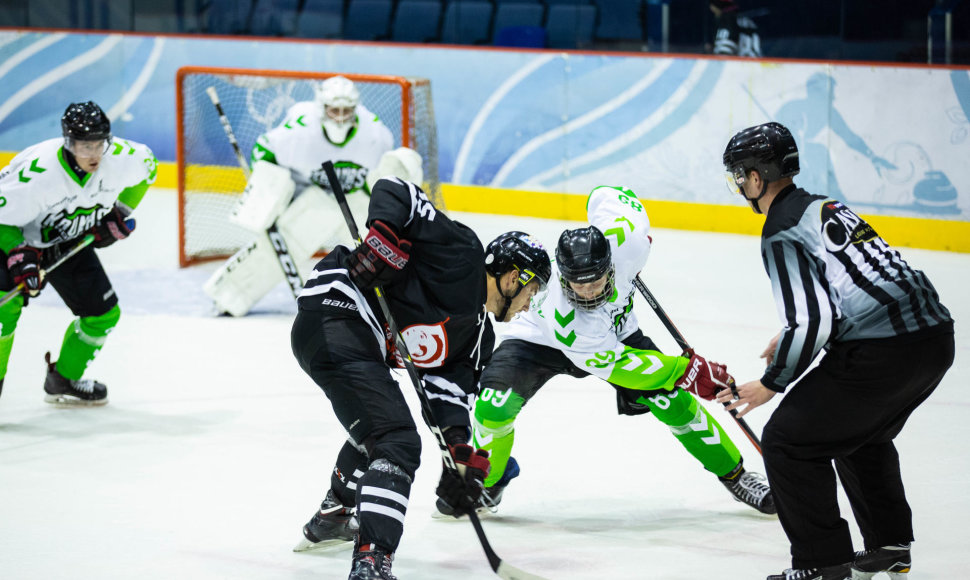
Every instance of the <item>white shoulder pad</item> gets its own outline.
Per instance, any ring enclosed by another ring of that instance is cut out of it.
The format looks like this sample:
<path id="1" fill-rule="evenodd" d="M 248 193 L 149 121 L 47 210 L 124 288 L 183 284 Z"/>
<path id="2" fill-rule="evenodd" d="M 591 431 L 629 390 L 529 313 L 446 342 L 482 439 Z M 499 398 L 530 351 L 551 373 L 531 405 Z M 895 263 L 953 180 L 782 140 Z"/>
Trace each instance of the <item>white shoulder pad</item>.
<path id="1" fill-rule="evenodd" d="M 422 163 L 422 157 L 415 150 L 405 147 L 400 147 L 383 154 L 377 166 L 368 172 L 366 179 L 368 191 L 372 190 L 376 181 L 382 178 L 392 176 L 423 186 L 424 177 Z"/>
<path id="2" fill-rule="evenodd" d="M 229 216 L 229 221 L 255 232 L 264 232 L 277 218 L 288 205 L 295 192 L 295 184 L 291 176 L 290 170 L 260 159 L 255 163 L 249 180 L 241 198 Z"/>

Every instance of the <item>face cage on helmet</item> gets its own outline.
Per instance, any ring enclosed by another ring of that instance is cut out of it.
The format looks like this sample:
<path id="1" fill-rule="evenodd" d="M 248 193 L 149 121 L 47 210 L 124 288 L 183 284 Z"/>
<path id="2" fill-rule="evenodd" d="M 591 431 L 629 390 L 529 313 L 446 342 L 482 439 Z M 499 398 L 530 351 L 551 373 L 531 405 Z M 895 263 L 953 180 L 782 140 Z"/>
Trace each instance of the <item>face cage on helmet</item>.
<path id="1" fill-rule="evenodd" d="M 578 295 L 564 276 L 560 274 L 559 279 L 564 294 L 568 302 L 578 309 L 588 311 L 594 310 L 606 303 L 612 297 L 615 287 L 615 268 L 611 265 L 607 275 L 607 282 L 600 294 L 592 298 L 583 298 Z"/>
<path id="2" fill-rule="evenodd" d="M 76 139 L 69 136 L 64 136 L 64 148 L 69 151 L 77 158 L 86 158 L 101 157 L 107 153 L 112 143 L 112 136 L 108 135 L 106 138 L 89 140 Z M 101 147 L 96 146 L 99 143 L 103 143 Z"/>

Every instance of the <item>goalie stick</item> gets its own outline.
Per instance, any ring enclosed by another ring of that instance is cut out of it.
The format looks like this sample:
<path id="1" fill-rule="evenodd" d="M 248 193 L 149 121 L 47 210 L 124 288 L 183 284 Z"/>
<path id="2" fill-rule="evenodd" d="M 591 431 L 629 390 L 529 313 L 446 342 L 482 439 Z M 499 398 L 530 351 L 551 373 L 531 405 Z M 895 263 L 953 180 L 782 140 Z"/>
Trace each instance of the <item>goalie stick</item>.
<path id="1" fill-rule="evenodd" d="M 677 343 L 686 352 L 693 352 L 692 348 L 670 319 L 642 280 L 638 274 L 633 281 L 635 286 Z M 761 440 L 744 419 L 737 416 L 737 411 L 733 409 L 729 411 L 732 417 L 758 452 L 760 455 L 762 452 Z M 725 408 L 729 403 L 724 403 Z"/>
<path id="2" fill-rule="evenodd" d="M 285 278 L 294 297 L 297 298 L 303 287 L 303 282 L 299 275 L 299 271 L 295 262 L 292 258 L 285 240 L 278 230 L 275 222 L 266 229 L 266 234 L 276 255 Z M 251 177 L 251 170 L 245 157 L 242 153 L 230 122 L 223 109 L 217 92 L 214 86 L 206 87 L 206 92 L 217 112 L 221 124 L 234 153 L 238 163 L 242 169 L 247 180 Z"/>
<path id="3" fill-rule="evenodd" d="M 457 472 L 457 466 L 444 438 L 443 433 L 434 418 L 427 394 L 423 387 L 421 379 L 412 360 L 406 344 L 390 312 L 383 289 L 379 286 L 374 289 L 382 312 L 389 325 L 408 375 L 419 399 L 423 415 L 438 444 L 445 468 L 453 472 Z M 503 580 L 545 580 L 541 577 L 531 574 L 508 564 L 499 557 L 489 543 L 477 513 L 472 509 L 468 514 L 476 532 L 492 570 Z M 334 195 L 340 208 L 352 238 L 360 245 L 361 239 L 358 229 L 331 161 L 327 161 L 323 165 Z"/>
<path id="4" fill-rule="evenodd" d="M 69 251 L 62 256 L 49 267 L 43 270 L 46 273 L 53 271 L 93 242 L 95 238 L 93 234 L 86 234 L 82 240 Z M 0 306 L 4 305 L 21 293 L 25 289 L 25 285 L 21 282 L 10 291 L 0 298 Z M 128 219 L 125 224 L 129 226 L 129 230 L 133 230 L 135 222 L 133 219 Z"/>

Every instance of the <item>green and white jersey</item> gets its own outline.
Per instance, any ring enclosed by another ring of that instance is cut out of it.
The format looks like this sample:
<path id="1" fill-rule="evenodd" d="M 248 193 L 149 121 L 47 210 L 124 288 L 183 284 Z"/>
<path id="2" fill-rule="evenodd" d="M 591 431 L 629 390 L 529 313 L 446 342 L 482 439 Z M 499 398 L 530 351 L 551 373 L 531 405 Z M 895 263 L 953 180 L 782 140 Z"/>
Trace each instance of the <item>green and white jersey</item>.
<path id="1" fill-rule="evenodd" d="M 569 303 L 559 282 L 559 272 L 555 261 L 548 290 L 535 298 L 529 311 L 518 315 L 508 326 L 503 338 L 523 340 L 559 349 L 578 367 L 596 376 L 623 387 L 642 390 L 671 389 L 686 367 L 687 359 L 628 347 L 621 341 L 637 330 L 638 324 L 633 308 L 635 288 L 632 282 L 647 261 L 651 244 L 649 219 L 644 207 L 632 192 L 624 188 L 602 186 L 592 190 L 587 203 L 588 221 L 602 231 L 610 243 L 615 271 L 615 291 L 609 301 L 593 311 L 579 310 Z"/>
<path id="2" fill-rule="evenodd" d="M 21 243 L 40 248 L 81 237 L 112 209 L 117 200 L 132 210 L 139 204 L 147 188 L 156 180 L 157 159 L 146 145 L 115 137 L 101 160 L 97 170 L 81 179 L 70 169 L 64 157 L 63 138 L 54 138 L 29 147 L 16 156 L 0 173 L 0 249 L 7 251 Z"/>
<path id="3" fill-rule="evenodd" d="M 358 190 L 366 191 L 365 179 L 369 170 L 375 167 L 383 154 L 393 148 L 393 135 L 377 116 L 362 105 L 357 106 L 357 126 L 350 132 L 346 141 L 340 145 L 334 145 L 324 136 L 322 108 L 314 102 L 305 101 L 294 104 L 288 111 L 282 123 L 259 137 L 252 151 L 252 161 L 265 160 L 290 170 L 299 190 L 312 183 L 329 192 L 329 182 L 322 168 L 323 162 L 332 161 L 345 192 L 349 194 Z"/>

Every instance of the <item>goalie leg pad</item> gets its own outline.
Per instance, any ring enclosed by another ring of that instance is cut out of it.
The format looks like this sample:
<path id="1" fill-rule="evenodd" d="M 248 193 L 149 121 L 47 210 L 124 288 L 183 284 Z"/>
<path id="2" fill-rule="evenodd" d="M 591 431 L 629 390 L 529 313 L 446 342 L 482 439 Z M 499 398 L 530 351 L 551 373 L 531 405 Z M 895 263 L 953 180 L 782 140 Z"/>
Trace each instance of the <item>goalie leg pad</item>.
<path id="1" fill-rule="evenodd" d="M 309 186 L 303 190 L 277 220 L 277 228 L 287 242 L 294 261 L 301 266 L 301 270 L 314 254 L 321 249 L 331 249 L 338 244 L 353 247 L 357 243 L 351 237 L 339 206 L 332 195 L 315 186 Z M 365 193 L 359 191 L 347 195 L 348 204 L 361 232 L 366 231 L 361 220 L 366 220 L 370 197 Z"/>
<path id="2" fill-rule="evenodd" d="M 256 303 L 283 279 L 283 275 L 278 258 L 265 232 L 248 245 L 243 247 L 210 277 L 203 287 L 204 292 L 214 301 L 218 310 L 237 317 L 246 315 Z"/>
<path id="3" fill-rule="evenodd" d="M 384 153 L 376 166 L 369 171 L 365 180 L 369 191 L 373 190 L 374 185 L 379 179 L 387 177 L 397 177 L 402 180 L 411 182 L 423 187 L 424 176 L 422 164 L 422 157 L 415 150 L 405 147 L 401 147 Z"/>
<path id="4" fill-rule="evenodd" d="M 242 196 L 230 214 L 229 221 L 257 233 L 264 232 L 280 215 L 287 207 L 294 196 L 295 186 L 290 170 L 268 162 L 261 160 L 254 163 L 251 175 Z"/>

